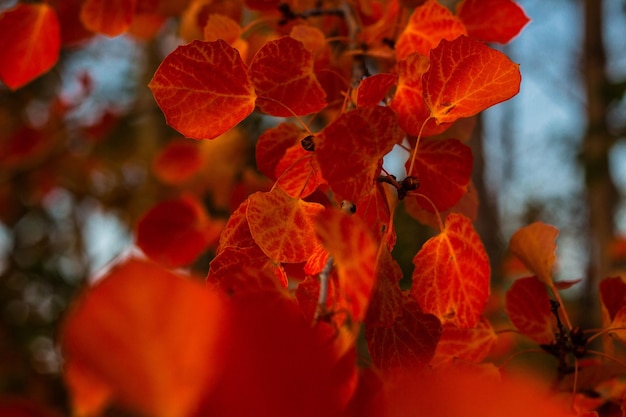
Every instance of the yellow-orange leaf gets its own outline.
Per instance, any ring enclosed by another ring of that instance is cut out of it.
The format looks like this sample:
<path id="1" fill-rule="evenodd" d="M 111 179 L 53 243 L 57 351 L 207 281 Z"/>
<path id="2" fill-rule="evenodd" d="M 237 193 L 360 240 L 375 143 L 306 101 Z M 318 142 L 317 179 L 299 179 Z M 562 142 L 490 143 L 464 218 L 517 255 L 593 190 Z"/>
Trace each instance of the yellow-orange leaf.
<path id="1" fill-rule="evenodd" d="M 144 414 L 159 417 L 187 417 L 197 408 L 201 394 L 216 382 L 214 377 L 220 370 L 218 343 L 225 330 L 225 313 L 221 297 L 205 288 L 203 284 L 169 272 L 152 263 L 138 260 L 130 260 L 117 266 L 82 296 L 67 317 L 62 330 L 61 339 L 68 366 L 78 364 L 68 376 L 70 388 L 81 382 L 75 372 L 81 373 L 80 367 L 86 367 L 89 378 L 82 378 L 83 383 L 96 379 L 110 388 L 117 401 Z M 89 391 L 76 389 L 72 392 L 74 403 L 84 404 L 84 399 L 76 396 Z"/>
<path id="2" fill-rule="evenodd" d="M 552 284 L 552 272 L 555 259 L 556 247 L 556 239 L 558 235 L 558 230 L 553 226 L 540 222 L 536 222 L 518 230 L 511 238 L 509 246 L 510 251 L 520 259 L 528 269 L 534 273 L 538 279 L 547 284 Z"/>
<path id="3" fill-rule="evenodd" d="M 246 216 L 252 237 L 257 244 L 269 258 L 277 262 L 292 263 L 305 262 L 313 253 L 320 243 L 311 237 L 315 234 L 314 218 L 325 209 L 321 204 L 306 202 L 300 199 L 290 197 L 278 187 L 270 192 L 258 192 L 249 197 L 249 202 L 246 212 Z"/>
<path id="4" fill-rule="evenodd" d="M 411 294 L 418 302 L 424 312 L 434 314 L 444 323 L 451 323 L 460 328 L 471 328 L 477 324 L 489 294 L 490 266 L 485 250 L 469 219 L 457 213 L 451 213 L 446 220 L 445 228 L 439 235 L 428 240 L 413 259 L 414 268 Z"/>
<path id="5" fill-rule="evenodd" d="M 437 123 L 448 123 L 453 122 L 460 118 L 474 115 L 493 105 L 509 99 L 519 92 L 521 77 L 518 64 L 513 63 L 506 55 L 480 42 L 465 36 L 461 36 L 452 41 L 443 40 L 430 54 L 430 68 L 422 78 L 425 102 Z"/>
<path id="6" fill-rule="evenodd" d="M 2 46 L 0 50 L 0 78 L 9 88 L 14 90 L 21 87 L 46 72 L 57 62 L 60 49 L 61 38 L 59 21 L 56 12 L 52 7 L 45 3 L 32 4 L 20 3 L 14 8 L 0 14 L 0 39 L 2 39 Z"/>
<path id="7" fill-rule="evenodd" d="M 149 84 L 151 90 L 169 125 L 188 137 L 199 139 L 212 139 L 229 130 L 250 114 L 254 109 L 256 94 L 247 73 L 247 69 L 238 52 L 224 41 L 205 42 L 196 40 L 189 44 L 180 46 L 163 60 Z"/>
<path id="8" fill-rule="evenodd" d="M 443 366 L 453 364 L 455 359 L 461 359 L 479 364 L 489 353 L 497 339 L 496 333 L 490 323 L 482 317 L 475 327 L 466 329 L 460 329 L 450 324 L 446 324 L 443 328 L 442 334 L 436 349 L 435 354 L 431 362 L 431 366 Z"/>

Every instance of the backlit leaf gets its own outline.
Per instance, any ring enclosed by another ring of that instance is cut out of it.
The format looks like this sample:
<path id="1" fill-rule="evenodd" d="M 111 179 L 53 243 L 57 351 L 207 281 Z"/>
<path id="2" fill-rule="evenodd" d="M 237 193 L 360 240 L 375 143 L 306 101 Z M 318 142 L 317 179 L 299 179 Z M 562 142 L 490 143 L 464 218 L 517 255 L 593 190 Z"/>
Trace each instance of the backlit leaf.
<path id="1" fill-rule="evenodd" d="M 272 192 L 261 192 L 250 195 L 246 214 L 251 234 L 254 240 L 267 256 L 276 262 L 285 263 L 296 263 L 306 261 L 320 244 L 310 237 L 315 234 L 314 218 L 325 209 L 321 204 L 306 202 L 300 199 L 290 197 L 279 188 L 275 188 Z"/>
<path id="2" fill-rule="evenodd" d="M 149 84 L 151 90 L 169 125 L 188 137 L 199 139 L 207 138 L 212 139 L 231 129 L 253 111 L 256 97 L 253 86 L 248 76 L 247 69 L 236 50 L 223 41 L 205 42 L 196 40 L 189 44 L 180 46 L 163 60 Z"/>
<path id="3" fill-rule="evenodd" d="M 223 224 L 211 220 L 202 205 L 193 196 L 186 196 L 182 198 L 164 201 L 152 207 L 140 220 L 137 226 L 137 244 L 149 258 L 168 267 L 173 267 L 186 265 L 194 261 L 209 245 L 217 242 Z"/>
<path id="4" fill-rule="evenodd" d="M 401 316 L 396 319 L 391 326 L 366 326 L 366 338 L 370 354 L 375 365 L 384 370 L 389 370 L 407 368 L 413 370 L 423 368 L 432 358 L 441 335 L 442 329 L 440 321 L 434 315 L 421 312 L 414 300 L 408 300 L 403 304 Z"/>
<path id="5" fill-rule="evenodd" d="M 57 62 L 61 44 L 59 22 L 55 10 L 46 3 L 29 4 L 21 3 L 14 8 L 0 14 L 0 37 L 3 41 L 3 45 L 0 49 L 0 79 L 12 90 L 18 89 L 46 72 Z"/>
<path id="6" fill-rule="evenodd" d="M 450 324 L 444 325 L 442 333 L 436 349 L 435 354 L 431 362 L 431 366 L 441 366 L 452 365 L 455 359 L 460 359 L 471 362 L 478 363 L 485 359 L 494 345 L 497 339 L 496 333 L 490 324 L 486 319 L 482 318 L 475 327 L 464 329 L 460 329 Z"/>
<path id="7" fill-rule="evenodd" d="M 452 41 L 443 40 L 430 54 L 430 68 L 422 77 L 424 93 L 424 100 L 429 109 L 433 118 L 439 123 L 450 123 L 462 117 L 468 117 L 478 113 L 493 105 L 509 99 L 519 92 L 521 77 L 518 64 L 511 62 L 509 58 L 501 52 L 491 48 L 479 41 L 473 40 L 465 36 L 461 36 Z"/>
<path id="8" fill-rule="evenodd" d="M 470 148 L 456 139 L 424 139 L 419 142 L 413 171 L 407 174 L 420 179 L 420 186 L 416 193 L 426 196 L 436 207 L 437 211 L 444 211 L 454 206 L 467 192 L 471 176 L 473 163 L 473 156 Z M 415 199 L 420 206 L 429 212 L 433 212 L 433 207 L 423 198 L 409 194 L 408 199 Z M 411 162 L 407 161 L 407 170 Z"/>
<path id="9" fill-rule="evenodd" d="M 101 382 L 111 387 L 117 401 L 144 414 L 159 417 L 187 417 L 197 407 L 201 394 L 214 384 L 222 363 L 218 344 L 226 329 L 223 303 L 218 295 L 206 289 L 201 283 L 184 278 L 145 261 L 131 260 L 117 266 L 96 284 L 85 292 L 68 315 L 62 328 L 61 339 L 67 363 L 71 365 L 75 361 L 87 368 L 90 375 L 97 376 Z"/>
<path id="10" fill-rule="evenodd" d="M 289 148 L 298 143 L 298 139 L 303 138 L 306 134 L 299 127 L 292 123 L 280 123 L 279 125 L 269 128 L 263 132 L 257 141 L 255 152 L 257 167 L 264 175 L 273 180 L 277 180 L 276 171 L 276 166 Z"/>
<path id="11" fill-rule="evenodd" d="M 548 344 L 554 340 L 556 327 L 556 318 L 551 311 L 551 307 L 546 285 L 538 280 L 536 277 L 528 277 L 516 280 L 506 294 L 505 303 L 506 301 L 505 309 L 511 321 L 520 332 L 540 344 Z"/>
<path id="12" fill-rule="evenodd" d="M 382 165 L 382 158 L 392 149 L 395 144 L 399 143 L 404 135 L 397 122 L 394 112 L 390 108 L 377 106 L 359 108 L 342 114 L 315 138 L 315 151 L 323 176 L 332 186 L 333 191 L 338 195 L 338 200 L 347 199 L 358 204 L 359 200 L 370 191 L 376 182 Z"/>
<path id="13" fill-rule="evenodd" d="M 547 284 L 552 284 L 552 275 L 556 251 L 556 239 L 558 235 L 558 230 L 553 226 L 540 222 L 536 222 L 521 228 L 511 237 L 509 247 L 510 251 L 522 261 L 526 267 L 536 275 L 538 279 Z"/>
<path id="14" fill-rule="evenodd" d="M 80 17 L 85 27 L 94 32 L 104 34 L 110 36 L 116 36 L 125 32 L 131 25 L 136 6 L 136 0 L 85 0 L 81 9 Z"/>
<path id="15" fill-rule="evenodd" d="M 367 309 L 375 282 L 375 268 L 377 256 L 377 247 L 366 225 L 357 217 L 348 215 L 342 211 L 336 210 L 326 210 L 316 218 L 316 230 L 324 246 L 333 258 L 339 278 L 339 282 L 337 290 L 339 296 L 346 304 L 346 308 L 351 314 L 353 322 L 359 322 L 363 320 Z"/>
<path id="16" fill-rule="evenodd" d="M 258 97 L 256 103 L 260 110 L 270 115 L 286 117 L 297 115 L 304 115 L 316 112 L 326 107 L 325 93 L 315 75 L 313 68 L 313 56 L 304 46 L 301 42 L 287 36 L 274 41 L 267 42 L 255 55 L 250 65 L 250 76 Z"/>
<path id="17" fill-rule="evenodd" d="M 398 61 L 396 67 L 396 71 L 398 75 L 398 81 L 396 91 L 390 106 L 398 115 L 398 122 L 401 128 L 411 135 L 425 137 L 434 135 L 445 131 L 451 124 L 443 124 L 437 125 L 434 119 L 430 119 L 430 111 L 426 105 L 423 98 L 422 76 L 428 69 L 430 65 L 430 61 L 423 55 L 416 53 L 412 53 L 403 60 Z"/>
<path id="18" fill-rule="evenodd" d="M 511 0 L 465 0 L 457 4 L 457 14 L 467 29 L 468 36 L 480 40 L 487 42 L 507 43 L 520 32 L 523 28 L 530 20 L 525 14 L 522 8 L 515 2 Z"/>
<path id="19" fill-rule="evenodd" d="M 296 198 L 304 198 L 310 195 L 321 185 L 326 183 L 322 175 L 315 153 L 310 152 L 305 150 L 299 142 L 287 150 L 276 167 L 277 184 L 281 188 L 289 195 Z"/>
<path id="20" fill-rule="evenodd" d="M 428 240 L 413 259 L 414 268 L 411 294 L 418 302 L 424 312 L 434 314 L 444 323 L 451 323 L 460 328 L 470 328 L 476 326 L 489 295 L 490 267 L 485 250 L 469 219 L 457 213 L 452 213 L 446 218 L 445 229 L 438 235 Z"/>
<path id="21" fill-rule="evenodd" d="M 219 39 L 222 39 L 234 48 L 237 49 L 243 61 L 246 61 L 248 53 L 248 42 L 241 38 L 241 27 L 238 22 L 227 16 L 215 13 L 210 15 L 203 31 L 205 41 L 215 41 Z"/>
<path id="22" fill-rule="evenodd" d="M 366 326 L 378 326 L 391 327 L 397 318 L 403 314 L 404 296 L 399 286 L 399 282 L 403 275 L 400 267 L 398 263 L 387 249 L 383 248 L 376 270 L 376 283 L 372 295 L 370 305 L 367 312 L 366 321 Z"/>
<path id="23" fill-rule="evenodd" d="M 428 57 L 430 51 L 437 46 L 442 39 L 452 40 L 461 35 L 467 35 L 465 27 L 462 22 L 445 7 L 435 0 L 428 0 L 422 5 L 416 8 L 411 16 L 407 25 L 397 41 L 395 47 L 397 59 L 401 60 L 407 57 L 411 52 L 417 52 Z"/>
<path id="24" fill-rule="evenodd" d="M 621 277 L 612 277 L 610 278 L 606 278 L 601 281 L 599 285 L 600 298 L 603 306 L 606 310 L 611 320 L 615 317 L 618 311 L 622 309 L 622 307 L 626 306 L 626 284 Z"/>

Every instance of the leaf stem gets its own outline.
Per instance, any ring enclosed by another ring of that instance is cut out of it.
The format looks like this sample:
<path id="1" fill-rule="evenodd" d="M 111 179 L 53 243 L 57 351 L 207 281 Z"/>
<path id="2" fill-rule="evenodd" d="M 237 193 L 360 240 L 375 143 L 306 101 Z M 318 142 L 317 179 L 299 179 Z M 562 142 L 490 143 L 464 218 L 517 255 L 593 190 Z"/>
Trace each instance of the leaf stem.
<path id="1" fill-rule="evenodd" d="M 433 118 L 430 115 L 423 123 L 420 129 L 418 136 L 417 136 L 415 145 L 413 149 L 413 154 L 412 154 L 410 166 L 408 172 L 407 170 L 407 175 L 413 175 L 412 173 L 414 166 L 417 152 L 420 140 L 424 129 L 429 120 Z"/>

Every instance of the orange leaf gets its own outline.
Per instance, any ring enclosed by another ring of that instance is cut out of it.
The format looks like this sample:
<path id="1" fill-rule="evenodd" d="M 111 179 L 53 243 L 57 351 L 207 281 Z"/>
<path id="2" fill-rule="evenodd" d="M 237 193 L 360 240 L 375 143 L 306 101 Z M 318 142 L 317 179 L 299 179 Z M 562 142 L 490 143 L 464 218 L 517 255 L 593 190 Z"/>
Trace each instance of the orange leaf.
<path id="1" fill-rule="evenodd" d="M 434 119 L 430 119 L 430 111 L 424 102 L 423 95 L 422 76 L 428 69 L 430 65 L 430 61 L 423 55 L 416 53 L 412 53 L 403 60 L 399 61 L 396 66 L 396 70 L 398 75 L 398 81 L 396 91 L 390 106 L 398 115 L 398 122 L 401 128 L 411 135 L 425 137 L 431 136 L 445 131 L 449 126 L 449 124 L 443 124 L 437 125 Z"/>
<path id="2" fill-rule="evenodd" d="M 205 41 L 214 41 L 221 39 L 225 41 L 234 48 L 237 49 L 243 61 L 246 61 L 248 53 L 248 42 L 241 38 L 241 27 L 238 22 L 227 16 L 215 13 L 210 15 L 203 31 Z"/>
<path id="3" fill-rule="evenodd" d="M 320 111 L 326 106 L 325 93 L 315 75 L 313 68 L 313 56 L 304 46 L 301 42 L 286 36 L 277 40 L 268 42 L 256 53 L 250 65 L 250 76 L 258 97 L 256 103 L 260 110 L 268 114 L 275 116 L 287 117 L 295 115 L 304 115 Z"/>
<path id="4" fill-rule="evenodd" d="M 430 54 L 431 66 L 422 78 L 424 93 L 424 100 L 429 109 L 433 118 L 439 123 L 450 123 L 462 117 L 468 117 L 474 115 L 495 104 L 509 99 L 519 92 L 521 77 L 519 70 L 519 65 L 512 62 L 503 53 L 489 47 L 481 42 L 473 40 L 463 35 L 452 41 L 443 40 Z"/>
<path id="5" fill-rule="evenodd" d="M 185 417 L 195 410 L 203 393 L 214 384 L 222 362 L 218 341 L 224 334 L 226 316 L 221 298 L 208 290 L 200 283 L 184 278 L 145 261 L 130 260 L 117 266 L 83 295 L 65 320 L 61 335 L 61 340 L 68 365 L 76 361 L 92 375 L 111 388 L 118 401 L 142 413 L 159 417 Z M 81 398 L 74 398 L 74 402 L 81 403 Z"/>
<path id="6" fill-rule="evenodd" d="M 140 220 L 137 226 L 137 244 L 149 258 L 168 267 L 174 267 L 186 265 L 192 262 L 212 243 L 217 242 L 222 226 L 211 221 L 203 206 L 194 197 L 186 196 L 180 199 L 163 201 L 152 207 Z"/>
<path id="7" fill-rule="evenodd" d="M 494 330 L 490 324 L 486 319 L 481 318 L 476 327 L 465 329 L 460 329 L 450 324 L 445 324 L 432 361 L 430 362 L 432 366 L 441 366 L 452 365 L 456 358 L 476 363 L 480 363 L 489 353 L 497 340 L 497 336 Z"/>
<path id="8" fill-rule="evenodd" d="M 512 38 L 516 36 L 530 20 L 525 14 L 522 8 L 515 2 L 511 0 L 464 0 L 457 5 L 457 14 L 467 29 L 468 35 L 473 38 L 487 42 L 496 42 L 504 44 L 509 42 Z"/>
<path id="9" fill-rule="evenodd" d="M 223 41 L 205 42 L 196 40 L 189 44 L 180 46 L 163 60 L 149 84 L 151 90 L 169 125 L 188 137 L 199 139 L 205 138 L 212 139 L 231 129 L 253 111 L 256 96 L 245 65 L 236 50 Z"/>
<path id="10" fill-rule="evenodd" d="M 424 194 L 435 206 L 438 211 L 444 211 L 454 206 L 467 192 L 472 172 L 473 156 L 470 148 L 456 139 L 424 139 L 419 142 L 413 171 L 408 174 L 420 179 L 420 186 L 416 194 L 409 194 L 407 198 L 414 198 L 421 207 L 429 212 L 433 212 L 432 205 L 418 195 Z M 410 164 L 410 160 L 406 163 L 408 171 Z"/>
<path id="11" fill-rule="evenodd" d="M 533 340 L 540 344 L 548 344 L 554 340 L 556 325 L 556 317 L 552 314 L 550 302 L 546 286 L 535 277 L 528 277 L 516 280 L 506 294 L 505 303 L 506 311 L 511 321 L 516 327 L 521 332 Z"/>
<path id="12" fill-rule="evenodd" d="M 189 141 L 175 140 L 167 144 L 158 154 L 153 161 L 152 168 L 156 176 L 162 181 L 168 184 L 176 185 L 181 184 L 190 179 L 201 170 L 203 163 L 197 143 Z"/>
<path id="13" fill-rule="evenodd" d="M 359 86 L 357 94 L 357 106 L 363 107 L 366 106 L 375 106 L 380 104 L 385 98 L 389 90 L 396 82 L 398 77 L 394 74 L 385 73 L 381 73 L 366 78 L 362 80 Z"/>
<path id="14" fill-rule="evenodd" d="M 110 36 L 116 36 L 121 34 L 128 30 L 132 22 L 136 6 L 136 0 L 86 0 L 83 4 L 81 9 L 80 16 L 81 20 L 86 28 L 97 33 L 101 33 Z"/>
<path id="15" fill-rule="evenodd" d="M 418 302 L 424 312 L 431 313 L 438 317 L 443 323 L 451 323 L 460 328 L 470 328 L 476 326 L 489 295 L 490 264 L 483 246 L 469 219 L 457 213 L 451 213 L 446 220 L 445 228 L 439 235 L 428 240 L 413 259 L 414 268 L 411 294 Z"/>
<path id="16" fill-rule="evenodd" d="M 338 290 L 338 296 L 347 303 L 346 308 L 351 314 L 353 322 L 359 322 L 363 320 L 369 303 L 375 281 L 375 269 L 377 254 L 377 247 L 365 224 L 358 217 L 348 215 L 342 211 L 334 210 L 326 210 L 317 217 L 316 224 L 316 231 L 324 246 L 333 258 L 339 278 Z"/>
<path id="17" fill-rule="evenodd" d="M 3 45 L 0 49 L 0 79 L 12 90 L 19 88 L 48 71 L 57 62 L 60 49 L 60 27 L 57 15 L 52 7 L 44 3 L 32 4 L 20 3 L 14 8 L 0 14 L 0 37 L 3 41 Z"/>
<path id="18" fill-rule="evenodd" d="M 326 46 L 326 41 L 324 33 L 316 27 L 304 24 L 299 24 L 294 26 L 293 26 L 290 32 L 290 37 L 302 42 L 306 49 L 307 49 L 315 55 Z"/>
<path id="19" fill-rule="evenodd" d="M 304 138 L 307 135 L 299 127 L 292 123 L 280 123 L 279 125 L 265 130 L 257 140 L 255 152 L 257 167 L 264 175 L 273 180 L 277 180 L 276 167 L 289 148 L 298 143 L 298 139 Z"/>
<path id="20" fill-rule="evenodd" d="M 540 222 L 535 223 L 521 228 L 511 237 L 509 247 L 510 251 L 520 259 L 528 269 L 536 275 L 538 279 L 546 284 L 552 285 L 552 272 L 555 259 L 556 247 L 557 247 L 555 242 L 558 235 L 558 230 L 553 226 Z"/>
<path id="21" fill-rule="evenodd" d="M 325 209 L 321 204 L 306 202 L 300 199 L 290 197 L 278 187 L 270 192 L 258 192 L 250 196 L 246 214 L 251 234 L 254 240 L 267 256 L 276 262 L 283 263 L 296 263 L 306 261 L 316 249 L 319 243 L 310 237 L 314 234 L 315 227 L 313 221 L 316 216 Z"/>
<path id="22" fill-rule="evenodd" d="M 323 177 L 315 154 L 304 149 L 299 142 L 287 150 L 276 167 L 277 184 L 282 189 L 290 196 L 297 198 L 304 198 L 310 195 L 321 185 L 326 183 Z"/>
<path id="23" fill-rule="evenodd" d="M 360 198 L 368 194 L 376 182 L 382 166 L 382 158 L 403 138 L 404 134 L 398 126 L 395 114 L 389 107 L 374 106 L 358 108 L 342 114 L 316 137 L 315 151 L 323 176 L 332 186 L 333 191 L 338 195 L 338 200 L 347 199 L 358 205 Z"/>
<path id="24" fill-rule="evenodd" d="M 452 40 L 461 35 L 467 35 L 466 29 L 462 22 L 448 10 L 445 6 L 441 5 L 435 0 L 429 0 L 415 9 L 407 25 L 397 41 L 395 47 L 397 60 L 405 59 L 410 53 L 417 52 L 428 57 L 430 51 L 438 45 L 442 39 Z"/>
<path id="25" fill-rule="evenodd" d="M 399 285 L 399 282 L 403 275 L 400 266 L 384 246 L 376 270 L 376 281 L 365 321 L 367 326 L 376 326 L 391 327 L 398 317 L 403 314 L 404 297 Z"/>
<path id="26" fill-rule="evenodd" d="M 414 370 L 423 368 L 432 358 L 441 335 L 442 327 L 440 321 L 433 315 L 422 312 L 413 300 L 407 300 L 403 306 L 401 316 L 396 319 L 391 326 L 366 326 L 366 338 L 370 354 L 375 365 L 384 370 L 400 369 L 404 368 Z"/>

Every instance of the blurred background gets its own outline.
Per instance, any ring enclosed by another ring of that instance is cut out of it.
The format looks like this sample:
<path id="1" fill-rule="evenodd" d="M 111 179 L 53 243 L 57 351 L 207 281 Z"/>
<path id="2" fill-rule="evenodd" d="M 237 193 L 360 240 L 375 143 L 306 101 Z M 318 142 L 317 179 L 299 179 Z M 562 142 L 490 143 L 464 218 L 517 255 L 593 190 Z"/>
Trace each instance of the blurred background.
<path id="1" fill-rule="evenodd" d="M 59 377 L 61 365 L 54 337 L 59 321 L 74 295 L 110 261 L 133 250 L 133 230 L 140 216 L 155 203 L 176 194 L 178 187 L 154 175 L 152 167 L 162 147 L 173 140 L 199 144 L 179 137 L 167 127 L 146 86 L 163 57 L 178 44 L 176 21 L 167 22 L 157 38 L 146 42 L 130 36 L 111 38 L 97 36 L 64 50 L 59 63 L 52 71 L 16 92 L 0 87 L 0 391 L 63 406 L 64 396 Z M 472 144 L 475 156 L 475 183 L 481 203 L 477 226 L 492 260 L 494 285 L 505 288 L 517 271 L 506 256 L 507 240 L 516 229 L 539 219 L 560 228 L 557 279 L 584 279 L 565 293 L 583 321 L 598 319 L 597 283 L 602 277 L 616 275 L 626 264 L 626 50 L 626 0 L 519 0 L 532 22 L 503 51 L 520 65 L 523 78 L 520 95 L 487 111 L 480 117 Z M 247 124 L 237 149 L 215 145 L 220 159 L 211 161 L 227 185 L 206 195 L 211 216 L 226 217 L 233 203 L 228 197 L 260 180 L 253 172 L 255 130 L 260 122 L 253 120 Z M 204 255 L 191 268 L 202 275 L 206 273 L 211 254 Z M 237 154 L 237 163 L 230 164 L 228 154 Z M 7 9 L 13 2 L 4 2 L 0 6 Z"/>

